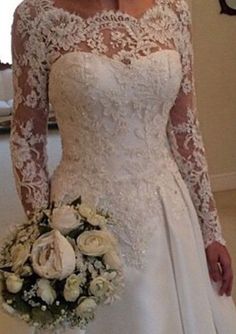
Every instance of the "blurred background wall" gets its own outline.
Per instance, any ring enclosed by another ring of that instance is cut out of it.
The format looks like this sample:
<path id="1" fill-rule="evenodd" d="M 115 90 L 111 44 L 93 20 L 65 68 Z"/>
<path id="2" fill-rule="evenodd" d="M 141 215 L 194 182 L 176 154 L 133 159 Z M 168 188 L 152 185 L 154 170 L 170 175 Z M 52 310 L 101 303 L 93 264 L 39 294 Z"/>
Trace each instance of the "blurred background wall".
<path id="1" fill-rule="evenodd" d="M 191 0 L 193 24 L 193 36 L 195 56 L 195 73 L 197 94 L 198 112 L 203 136 L 205 143 L 212 183 L 214 190 L 236 189 L 236 42 L 236 16 L 231 16 L 220 14 L 220 8 L 219 1 L 215 0 Z"/>

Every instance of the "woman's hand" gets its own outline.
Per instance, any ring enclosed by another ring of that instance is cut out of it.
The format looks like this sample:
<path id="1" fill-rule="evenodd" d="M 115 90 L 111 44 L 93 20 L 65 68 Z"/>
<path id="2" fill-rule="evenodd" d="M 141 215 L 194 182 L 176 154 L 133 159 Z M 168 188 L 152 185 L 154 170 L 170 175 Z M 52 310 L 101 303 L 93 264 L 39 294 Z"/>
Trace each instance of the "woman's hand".
<path id="1" fill-rule="evenodd" d="M 206 254 L 208 265 L 209 273 L 212 280 L 216 282 L 221 281 L 221 286 L 219 292 L 221 296 L 225 293 L 228 297 L 231 295 L 233 283 L 233 278 L 232 261 L 229 253 L 226 247 L 215 240 L 213 243 L 209 245 L 206 249 Z"/>

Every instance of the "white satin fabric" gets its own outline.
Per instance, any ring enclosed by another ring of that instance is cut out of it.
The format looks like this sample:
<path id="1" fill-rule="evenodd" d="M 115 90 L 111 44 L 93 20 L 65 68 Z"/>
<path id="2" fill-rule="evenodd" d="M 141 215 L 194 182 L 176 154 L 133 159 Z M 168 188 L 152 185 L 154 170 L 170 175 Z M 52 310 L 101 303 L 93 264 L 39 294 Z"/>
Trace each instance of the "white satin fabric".
<path id="1" fill-rule="evenodd" d="M 106 57 L 74 52 L 62 56 L 52 67 L 49 84 L 49 97 L 56 111 L 64 149 L 62 160 L 52 178 L 51 196 L 55 202 L 65 202 L 77 194 L 81 194 L 83 199 L 91 203 L 105 203 L 117 219 L 121 217 L 121 225 L 113 229 L 119 239 L 122 253 L 124 257 L 126 287 L 122 298 L 111 306 L 106 306 L 99 308 L 95 320 L 88 325 L 86 334 L 222 334 L 236 334 L 236 310 L 232 297 L 218 296 L 217 285 L 209 277 L 202 235 L 197 214 L 186 185 L 168 148 L 165 132 L 169 109 L 176 97 L 181 79 L 180 62 L 176 51 L 167 50 L 156 53 L 133 64 L 130 68 Z M 121 115 L 126 124 L 124 128 L 114 128 Z M 145 112 L 144 104 L 148 111 L 145 119 L 138 116 Z M 133 100 L 141 110 L 133 109 Z M 111 151 L 104 150 L 109 143 Z M 126 148 L 130 148 L 130 155 L 127 154 Z M 149 95 L 153 88 L 154 96 Z M 138 133 L 144 137 L 134 136 Z"/>
<path id="2" fill-rule="evenodd" d="M 53 105 L 62 141 L 62 159 L 50 179 L 50 200 L 58 203 L 67 203 L 81 194 L 83 201 L 103 207 L 112 213 L 118 224 L 111 228 L 118 238 L 124 262 L 126 288 L 121 299 L 112 305 L 99 308 L 94 321 L 87 326 L 86 334 L 236 334 L 236 309 L 231 297 L 219 296 L 217 286 L 209 278 L 204 247 L 214 240 L 224 243 L 210 185 L 203 145 L 198 127 L 194 97 L 194 84 L 192 68 L 191 22 L 188 7 L 184 0 L 158 0 L 139 20 L 123 12 L 105 11 L 87 19 L 56 6 L 54 0 L 25 0 L 18 8 L 13 28 L 13 34 L 17 39 L 13 49 L 15 93 L 14 114 L 11 135 L 11 149 L 15 174 L 19 193 L 25 206 L 32 209 L 47 206 L 49 199 L 49 183 L 47 170 L 46 137 L 48 102 Z M 81 334 L 79 330 L 68 330 L 66 334 Z M 44 330 L 39 334 L 50 334 Z M 110 37 L 103 32 L 110 32 Z"/>
<path id="3" fill-rule="evenodd" d="M 98 308 L 95 320 L 89 324 L 86 331 L 68 330 L 67 334 L 236 334 L 236 310 L 232 297 L 218 296 L 218 286 L 210 280 L 208 272 L 203 240 L 198 218 L 187 187 L 171 154 L 165 132 L 169 111 L 175 100 L 181 80 L 181 67 L 178 53 L 172 49 L 158 52 L 128 67 L 106 57 L 76 52 L 68 53 L 55 62 L 50 73 L 49 90 L 49 97 L 55 109 L 63 144 L 63 157 L 51 180 L 51 196 L 55 202 L 66 202 L 79 195 L 87 202 L 107 205 L 117 219 L 122 218 L 114 231 L 119 239 L 124 262 L 126 288 L 121 299 L 112 305 Z M 51 334 L 50 331 L 39 331 L 40 334 Z"/>
<path id="4" fill-rule="evenodd" d="M 146 255 L 146 263 L 145 270 L 140 271 L 129 266 L 125 266 L 126 287 L 122 299 L 110 306 L 103 306 L 98 309 L 95 320 L 90 323 L 86 331 L 68 330 L 65 334 L 187 334 L 236 334 L 236 328 L 235 305 L 231 297 L 218 295 L 219 284 L 212 282 L 209 277 L 201 232 L 195 210 L 189 196 L 188 190 L 183 182 L 179 177 L 176 181 L 181 192 L 181 199 L 184 210 L 181 220 L 176 219 L 174 207 L 168 196 L 168 192 L 162 187 L 161 192 L 164 220 L 157 221 L 158 227 L 150 242 Z M 47 331 L 41 331 L 40 334 L 53 334 Z"/>
<path id="5" fill-rule="evenodd" d="M 108 309 L 104 307 L 98 311 L 96 320 L 88 326 L 87 334 L 109 333 L 116 334 L 124 333 L 131 334 L 200 334 L 236 334 L 236 327 L 235 306 L 231 297 L 219 296 L 218 291 L 219 287 L 217 283 L 211 281 L 208 273 L 205 253 L 199 223 L 187 190 L 183 182 L 179 179 L 179 185 L 182 191 L 182 198 L 185 208 L 181 221 L 176 221 L 173 206 L 168 199 L 167 193 L 162 189 L 163 205 L 165 220 L 158 222 L 159 228 L 153 236 L 146 255 L 148 263 L 146 269 L 141 272 L 126 266 L 126 289 L 123 299 Z"/>

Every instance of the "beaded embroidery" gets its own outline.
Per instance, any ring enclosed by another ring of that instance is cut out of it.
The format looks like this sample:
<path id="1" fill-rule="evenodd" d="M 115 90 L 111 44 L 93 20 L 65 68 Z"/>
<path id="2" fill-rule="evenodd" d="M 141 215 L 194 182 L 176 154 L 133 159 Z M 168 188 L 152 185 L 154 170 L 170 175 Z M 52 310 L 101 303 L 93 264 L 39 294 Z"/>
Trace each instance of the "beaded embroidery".
<path id="1" fill-rule="evenodd" d="M 110 204 L 108 193 L 104 200 L 106 208 L 115 209 L 114 198 L 119 207 L 115 212 L 122 220 L 115 230 L 124 243 L 124 256 L 130 264 L 140 268 L 147 244 L 161 216 L 161 202 L 157 184 L 173 193 L 175 187 L 170 174 L 180 172 L 187 185 L 198 215 L 206 248 L 214 239 L 225 245 L 209 179 L 204 147 L 200 132 L 194 100 L 195 94 L 193 72 L 193 59 L 191 39 L 191 19 L 188 7 L 184 0 L 159 0 L 138 19 L 120 11 L 105 10 L 87 18 L 55 6 L 54 0 L 25 0 L 16 8 L 12 30 L 13 77 L 14 87 L 14 108 L 10 141 L 14 174 L 16 179 L 17 189 L 26 211 L 31 212 L 38 208 L 47 206 L 50 199 L 50 183 L 52 183 L 52 198 L 57 192 L 59 186 L 66 193 L 62 201 L 67 201 L 74 196 L 75 187 L 70 188 L 68 184 L 81 186 L 81 192 L 86 193 L 87 186 L 94 187 L 90 199 L 100 205 L 101 188 L 110 191 Z M 76 100 L 73 89 L 64 90 L 67 106 L 71 100 L 71 111 L 68 115 L 68 125 L 64 114 L 66 110 L 55 110 L 62 138 L 64 158 L 50 180 L 47 169 L 46 137 L 49 107 L 48 84 L 52 82 L 51 99 L 57 105 L 57 95 L 53 85 L 57 80 L 58 73 L 67 77 L 67 68 L 64 72 L 56 71 L 60 63 L 67 60 L 79 68 L 70 72 L 70 79 L 76 80 L 76 70 L 82 77 L 80 100 Z M 133 122 L 142 120 L 137 127 L 132 129 L 132 146 L 121 140 L 120 151 L 120 178 L 127 174 L 127 180 L 123 181 L 114 175 L 108 177 L 106 168 L 110 155 L 115 154 L 117 147 L 113 142 L 116 138 L 120 140 L 130 133 L 128 112 L 134 115 Z M 118 91 L 104 86 L 104 90 L 95 90 L 98 77 L 90 71 L 90 62 L 98 61 L 96 70 L 109 65 L 112 75 L 116 80 Z M 84 154 L 78 149 L 78 139 L 70 122 L 82 125 Z M 157 219 L 144 226 L 146 210 Z M 91 115 L 86 109 L 91 110 L 97 105 L 98 113 Z M 78 65 L 78 54 L 81 54 L 81 64 L 85 65 L 82 70 Z M 140 198 L 144 200 L 143 207 L 136 211 Z M 84 175 L 79 175 L 77 167 L 87 171 Z M 91 157 L 89 153 L 93 152 L 95 162 L 90 165 Z M 125 190 L 131 194 L 128 206 Z M 93 133 L 87 131 L 86 125 L 93 126 Z M 160 174 L 153 185 L 155 171 Z M 82 90 L 86 82 L 88 95 Z M 159 72 L 159 76 L 153 74 L 155 67 Z M 63 176 L 68 175 L 66 182 L 62 183 Z M 85 95 L 87 100 L 80 104 Z M 143 86 L 138 87 L 138 79 Z M 94 177 L 100 181 L 93 182 Z M 125 185 L 129 179 L 129 187 Z M 132 91 L 133 98 L 128 94 Z M 122 224 L 126 218 L 126 225 Z M 143 192 L 141 197 L 136 196 Z"/>

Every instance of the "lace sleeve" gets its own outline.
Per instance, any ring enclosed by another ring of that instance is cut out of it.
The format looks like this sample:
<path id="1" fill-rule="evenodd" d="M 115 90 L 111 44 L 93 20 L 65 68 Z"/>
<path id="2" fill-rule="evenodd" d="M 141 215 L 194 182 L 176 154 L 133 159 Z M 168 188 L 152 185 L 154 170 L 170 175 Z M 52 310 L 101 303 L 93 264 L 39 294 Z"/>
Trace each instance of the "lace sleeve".
<path id="1" fill-rule="evenodd" d="M 226 242 L 223 238 L 222 231 L 214 197 L 212 192 L 209 178 L 208 169 L 204 145 L 197 115 L 195 89 L 193 69 L 193 51 L 191 38 L 191 14 L 185 1 L 179 0 L 175 2 L 175 11 L 178 17 L 178 26 L 179 32 L 177 40 L 178 49 L 181 55 L 183 76 L 181 86 L 177 98 L 173 107 L 170 112 L 167 128 L 167 133 L 171 149 L 174 157 L 178 165 L 181 174 L 188 188 L 194 205 L 198 215 L 203 237 L 205 248 L 214 241 L 218 241 L 225 246 Z"/>
<path id="2" fill-rule="evenodd" d="M 10 149 L 13 168 L 17 191 L 19 195 L 24 209 L 27 216 L 30 218 L 34 211 L 42 207 L 47 207 L 49 196 L 49 185 L 47 165 L 47 154 L 46 150 L 47 132 L 48 109 L 47 88 L 47 73 L 45 63 L 40 63 L 40 59 L 46 59 L 39 55 L 45 51 L 43 45 L 38 45 L 38 55 L 31 49 L 31 40 L 37 38 L 31 32 L 34 24 L 37 24 L 33 19 L 34 13 L 34 9 L 24 5 L 24 3 L 17 7 L 14 14 L 14 18 L 12 26 L 12 59 L 14 96 L 13 97 L 13 112 L 11 124 L 10 141 Z"/>

